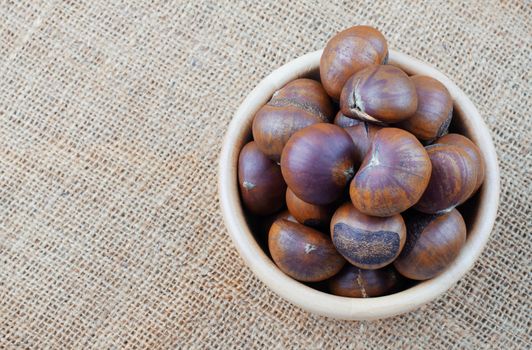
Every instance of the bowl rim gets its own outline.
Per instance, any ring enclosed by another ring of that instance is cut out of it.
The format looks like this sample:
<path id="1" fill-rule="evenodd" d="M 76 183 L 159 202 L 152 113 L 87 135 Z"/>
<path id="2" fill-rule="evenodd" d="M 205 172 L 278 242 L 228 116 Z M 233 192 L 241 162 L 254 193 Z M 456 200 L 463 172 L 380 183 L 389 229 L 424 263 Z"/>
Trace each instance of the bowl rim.
<path id="1" fill-rule="evenodd" d="M 291 80 L 307 76 L 318 68 L 323 49 L 312 52 L 295 59 L 275 70 L 261 81 L 244 100 L 236 112 L 226 132 L 219 160 L 219 176 L 218 187 L 220 204 L 225 224 L 233 242 L 243 259 L 258 278 L 277 294 L 292 303 L 310 312 L 329 317 L 348 320 L 369 320 L 389 317 L 411 311 L 437 298 L 449 289 L 471 269 L 485 247 L 494 224 L 498 208 L 500 192 L 500 178 L 496 152 L 488 128 L 474 105 L 461 89 L 442 73 L 428 64 L 400 52 L 389 49 L 389 64 L 397 65 L 410 74 L 420 74 L 434 77 L 445 85 L 453 98 L 454 108 L 463 115 L 463 127 L 467 130 L 470 137 L 480 148 L 486 167 L 486 178 L 481 190 L 478 210 L 468 234 L 467 240 L 458 257 L 445 271 L 433 279 L 422 282 L 406 290 L 386 296 L 363 299 L 340 297 L 313 289 L 293 279 L 282 272 L 259 246 L 247 224 L 240 202 L 237 180 L 237 166 L 240 149 L 238 145 L 243 145 L 250 132 L 252 119 L 258 109 L 269 100 L 272 94 Z"/>

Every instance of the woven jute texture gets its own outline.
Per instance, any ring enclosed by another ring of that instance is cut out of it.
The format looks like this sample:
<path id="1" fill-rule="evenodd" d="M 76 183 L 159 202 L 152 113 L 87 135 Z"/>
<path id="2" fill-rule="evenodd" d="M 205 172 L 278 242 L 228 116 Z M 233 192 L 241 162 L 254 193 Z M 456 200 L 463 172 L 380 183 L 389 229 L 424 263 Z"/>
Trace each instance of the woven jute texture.
<path id="1" fill-rule="evenodd" d="M 151 348 L 230 348 L 481 349 L 517 349 L 531 346 L 531 285 L 532 119 L 531 115 L 532 7 L 530 1 L 398 2 L 371 1 L 319 2 L 274 1 L 246 2 L 224 1 L 3 1 L 0 12 L 0 348 Z M 342 28 L 363 23 L 381 28 L 391 47 L 431 63 L 452 78 L 472 99 L 489 125 L 498 153 L 502 174 L 501 206 L 490 242 L 472 271 L 443 297 L 411 313 L 385 320 L 366 322 L 336 321 L 308 313 L 279 298 L 254 276 L 239 257 L 223 224 L 217 197 L 217 164 L 222 138 L 235 110 L 255 85 L 272 70 L 298 56 L 323 47 L 329 37 Z"/>

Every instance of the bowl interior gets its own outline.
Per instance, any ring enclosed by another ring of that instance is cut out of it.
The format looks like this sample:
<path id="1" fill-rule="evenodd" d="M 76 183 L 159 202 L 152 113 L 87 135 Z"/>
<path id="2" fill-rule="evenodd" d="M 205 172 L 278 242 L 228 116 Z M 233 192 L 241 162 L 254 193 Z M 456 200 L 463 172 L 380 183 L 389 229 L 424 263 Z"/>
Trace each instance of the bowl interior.
<path id="1" fill-rule="evenodd" d="M 327 294 L 323 283 L 309 285 L 293 280 L 278 269 L 268 256 L 266 245 L 266 231 L 263 221 L 244 213 L 238 191 L 236 166 L 240 149 L 252 139 L 251 125 L 255 112 L 268 101 L 273 93 L 288 82 L 301 77 L 306 77 L 319 80 L 319 59 L 321 51 L 314 52 L 297 59 L 278 69 L 260 83 L 247 98 L 235 115 L 225 139 L 220 162 L 220 198 L 225 221 L 232 238 L 240 253 L 257 276 L 276 292 L 293 303 L 309 311 L 328 316 L 345 319 L 370 319 L 386 317 L 412 310 L 442 294 L 469 270 L 485 245 L 493 224 L 498 203 L 499 187 L 498 169 L 494 148 L 488 131 L 477 110 L 464 93 L 446 77 L 435 69 L 406 55 L 390 50 L 390 64 L 396 65 L 410 74 L 422 74 L 431 76 L 439 80 L 449 89 L 454 101 L 454 111 L 450 131 L 465 135 L 478 145 L 482 152 L 486 165 L 486 180 L 475 196 L 458 208 L 465 220 L 468 231 L 467 242 L 457 259 L 440 275 L 430 280 L 418 283 L 411 283 L 404 291 L 381 297 L 362 299 L 346 298 Z"/>

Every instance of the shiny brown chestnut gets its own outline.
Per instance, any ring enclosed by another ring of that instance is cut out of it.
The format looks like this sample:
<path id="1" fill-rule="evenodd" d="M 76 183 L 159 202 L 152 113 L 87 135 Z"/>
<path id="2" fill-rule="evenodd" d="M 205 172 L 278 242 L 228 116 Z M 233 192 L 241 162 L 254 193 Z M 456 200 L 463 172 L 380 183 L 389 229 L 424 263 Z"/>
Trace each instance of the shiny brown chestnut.
<path id="1" fill-rule="evenodd" d="M 341 111 L 339 111 L 336 115 L 333 122 L 334 124 L 339 126 L 343 128 L 352 127 L 350 126 L 355 126 L 362 123 L 360 120 L 348 117 L 344 115 L 343 115 Z"/>
<path id="2" fill-rule="evenodd" d="M 371 270 L 363 269 L 347 264 L 340 272 L 329 280 L 329 288 L 332 294 L 348 297 L 361 298 L 375 297 L 389 294 L 395 292 L 401 284 L 402 278 L 391 265 L 385 267 L 381 269 Z"/>
<path id="3" fill-rule="evenodd" d="M 335 208 L 333 205 L 317 205 L 305 202 L 299 198 L 288 188 L 286 192 L 286 204 L 291 215 L 300 223 L 310 227 L 321 228 L 326 228 L 328 227 Z"/>
<path id="4" fill-rule="evenodd" d="M 366 215 L 356 209 L 352 204 L 348 202 L 342 205 L 333 215 L 330 226 L 332 241 L 338 252 L 349 262 L 353 265 L 365 269 L 377 269 L 387 265 L 394 261 L 403 248 L 406 238 L 406 229 L 404 221 L 400 214 L 387 217 L 378 217 Z"/>
<path id="5" fill-rule="evenodd" d="M 439 215 L 431 215 L 413 212 L 405 216 L 407 228 L 407 240 L 403 251 L 394 263 L 395 268 L 405 277 L 416 280 L 426 280 L 434 277 L 441 273 L 458 255 L 466 240 L 466 227 L 463 219 L 460 213 L 455 209 L 447 213 Z"/>
<path id="6" fill-rule="evenodd" d="M 434 214 L 449 211 L 458 205 L 463 203 L 474 193 L 477 183 L 479 165 L 475 163 L 464 147 L 447 144 L 435 144 L 426 147 L 428 155 L 432 164 L 432 171 L 429 183 L 424 193 L 414 207 L 418 210 L 425 213 Z"/>
<path id="7" fill-rule="evenodd" d="M 415 85 L 405 72 L 398 68 L 390 65 L 371 65 L 356 73 L 348 79 L 342 91 L 340 101 L 340 105 L 342 113 L 347 116 L 378 123 L 395 123 L 406 119 L 412 116 L 416 111 L 418 104 L 418 100 Z"/>
<path id="8" fill-rule="evenodd" d="M 299 130 L 316 123 L 328 122 L 332 118 L 333 108 L 330 99 L 319 82 L 309 79 L 298 79 L 289 83 L 275 93 L 271 100 L 258 111 L 255 116 L 253 121 L 252 128 L 253 137 L 261 151 L 266 154 L 269 158 L 278 162 L 284 146 L 292 134 Z"/>
<path id="9" fill-rule="evenodd" d="M 358 163 L 362 163 L 362 162 L 369 150 L 373 141 L 375 134 L 383 127 L 372 124 L 366 122 L 362 122 L 359 124 L 354 126 L 343 128 L 347 132 L 354 142 L 355 148 L 356 159 Z"/>
<path id="10" fill-rule="evenodd" d="M 319 205 L 324 205 L 332 203 L 342 195 L 343 190 L 355 173 L 354 145 L 348 134 L 341 128 L 333 124 L 320 123 L 308 127 L 295 133 L 286 144 L 281 157 L 281 170 L 286 183 L 296 196 L 308 203 Z"/>
<path id="11" fill-rule="evenodd" d="M 444 136 L 438 139 L 436 143 L 443 144 L 450 144 L 458 146 L 463 147 L 472 159 L 474 164 L 478 166 L 477 175 L 477 179 L 474 191 L 472 192 L 474 193 L 478 190 L 484 181 L 485 175 L 485 166 L 484 161 L 479 148 L 469 139 L 461 134 L 452 133 Z"/>
<path id="12" fill-rule="evenodd" d="M 354 26 L 337 34 L 329 40 L 322 54 L 320 62 L 320 76 L 324 87 L 328 94 L 335 100 L 339 100 L 342 88 L 349 77 L 367 66 L 371 64 L 386 64 L 388 56 L 388 48 L 386 40 L 382 34 L 376 29 L 368 26 Z"/>
<path id="13" fill-rule="evenodd" d="M 452 118 L 453 110 L 453 103 L 451 95 L 445 86 L 437 80 L 428 76 L 415 75 L 410 77 L 411 81 L 414 83 L 417 95 L 418 104 L 417 109 L 411 117 L 397 124 L 397 126 L 410 132 L 419 139 L 428 143 L 447 133 Z"/>
<path id="14" fill-rule="evenodd" d="M 286 188 L 286 184 L 282 176 L 280 167 L 263 153 L 259 149 L 256 143 L 252 141 L 245 145 L 240 152 L 238 166 L 238 177 L 240 190 L 244 206 L 253 214 L 264 215 L 271 214 L 279 210 L 283 207 Z"/>
<path id="15" fill-rule="evenodd" d="M 283 272 L 297 280 L 308 282 L 316 282 L 326 280 L 339 272 L 346 262 L 335 249 L 329 238 L 324 234 L 316 230 L 300 224 L 281 219 L 275 221 L 272 225 L 269 232 L 268 243 L 270 253 L 274 262 Z"/>
<path id="16" fill-rule="evenodd" d="M 403 130 L 395 128 L 383 128 L 376 133 L 369 151 L 366 155 L 360 168 L 350 185 L 350 195 L 352 202 L 357 209 L 368 215 L 384 217 L 394 215 L 403 211 L 414 205 L 421 197 L 428 185 L 432 166 L 428 155 L 421 143 L 411 134 Z"/>

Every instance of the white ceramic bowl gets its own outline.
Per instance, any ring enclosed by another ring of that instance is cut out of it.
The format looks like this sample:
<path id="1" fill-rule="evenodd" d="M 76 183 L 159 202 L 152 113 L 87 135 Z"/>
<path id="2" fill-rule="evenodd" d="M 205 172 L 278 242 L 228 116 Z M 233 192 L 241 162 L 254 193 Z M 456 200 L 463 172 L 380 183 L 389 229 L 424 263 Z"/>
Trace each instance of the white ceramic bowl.
<path id="1" fill-rule="evenodd" d="M 297 306 L 314 313 L 340 319 L 363 320 L 383 318 L 411 311 L 443 294 L 470 270 L 486 245 L 496 217 L 499 200 L 500 185 L 499 172 L 495 149 L 487 127 L 475 107 L 466 95 L 446 76 L 427 64 L 402 53 L 390 50 L 389 63 L 398 66 L 408 73 L 432 76 L 444 84 L 452 95 L 454 101 L 455 117 L 453 122 L 460 132 L 474 141 L 480 147 L 486 166 L 486 179 L 475 202 L 475 206 L 468 215 L 468 234 L 466 243 L 459 255 L 451 265 L 439 276 L 392 295 L 365 299 L 341 297 L 319 291 L 305 285 L 284 274 L 263 251 L 255 239 L 247 224 L 241 204 L 237 180 L 237 166 L 239 153 L 244 144 L 250 140 L 252 120 L 257 110 L 269 100 L 273 93 L 290 81 L 303 77 L 317 77 L 322 50 L 307 54 L 288 63 L 273 72 L 259 83 L 243 102 L 231 122 L 224 141 L 219 163 L 219 196 L 224 219 L 231 238 L 246 263 L 263 282 L 276 293 Z"/>

